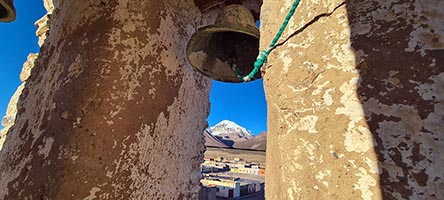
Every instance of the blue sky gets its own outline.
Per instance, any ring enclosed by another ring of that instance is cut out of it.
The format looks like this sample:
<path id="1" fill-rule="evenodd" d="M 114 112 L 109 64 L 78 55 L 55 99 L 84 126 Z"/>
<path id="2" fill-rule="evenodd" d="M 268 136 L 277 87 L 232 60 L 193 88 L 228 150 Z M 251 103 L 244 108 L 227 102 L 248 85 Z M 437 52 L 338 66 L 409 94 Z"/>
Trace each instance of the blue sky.
<path id="1" fill-rule="evenodd" d="M 17 17 L 15 21 L 11 23 L 0 23 L 0 43 L 2 48 L 0 55 L 0 92 L 0 117 L 4 116 L 10 98 L 20 84 L 19 76 L 23 65 L 29 53 L 36 53 L 40 50 L 37 44 L 37 38 L 35 35 L 36 28 L 33 23 L 40 18 L 46 13 L 41 0 L 33 0 L 29 1 L 14 1 L 17 12 Z M 262 80 L 257 80 L 247 83 L 225 83 L 217 81 L 213 81 L 213 87 L 210 94 L 211 110 L 208 119 L 209 126 L 212 126 L 225 119 L 233 121 L 257 134 L 266 130 L 266 117 L 267 113 Z"/>
<path id="2" fill-rule="evenodd" d="M 233 121 L 250 130 L 255 134 L 258 134 L 263 131 L 266 131 L 266 121 L 267 111 L 262 79 L 246 83 L 225 83 L 217 81 L 213 81 L 213 84 L 210 95 L 210 104 L 211 102 L 210 114 L 208 120 L 209 125 L 212 126 L 225 119 Z"/>

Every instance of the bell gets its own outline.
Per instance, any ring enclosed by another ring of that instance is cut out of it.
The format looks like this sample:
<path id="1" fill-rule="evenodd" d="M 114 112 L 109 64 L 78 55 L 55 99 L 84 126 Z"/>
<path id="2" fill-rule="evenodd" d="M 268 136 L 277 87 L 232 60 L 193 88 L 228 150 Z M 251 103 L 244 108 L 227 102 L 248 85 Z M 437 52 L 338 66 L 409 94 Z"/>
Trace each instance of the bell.
<path id="1" fill-rule="evenodd" d="M 13 0 L 0 0 L 0 22 L 10 22 L 16 19 L 16 13 L 15 8 L 13 4 Z"/>
<path id="2" fill-rule="evenodd" d="M 200 28 L 190 39 L 187 46 L 187 56 L 190 63 L 196 70 L 209 77 L 216 80 L 226 82 L 242 82 L 241 78 L 249 73 L 254 67 L 253 65 L 259 52 L 259 30 L 256 28 L 253 16 L 249 10 L 241 5 L 234 4 L 225 7 L 221 13 L 217 16 L 215 24 Z M 262 78 L 259 72 L 254 77 L 254 79 Z"/>
<path id="3" fill-rule="evenodd" d="M 224 4 L 225 2 L 225 0 L 194 0 L 195 5 L 203 12 L 212 8 L 213 7 Z"/>

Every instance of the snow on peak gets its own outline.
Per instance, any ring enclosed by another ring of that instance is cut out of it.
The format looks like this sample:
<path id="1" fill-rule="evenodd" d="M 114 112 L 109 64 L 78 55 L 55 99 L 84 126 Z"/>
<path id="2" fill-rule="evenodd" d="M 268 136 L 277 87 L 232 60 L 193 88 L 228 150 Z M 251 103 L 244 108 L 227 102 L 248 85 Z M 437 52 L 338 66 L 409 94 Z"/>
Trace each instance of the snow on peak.
<path id="1" fill-rule="evenodd" d="M 211 134 L 216 136 L 217 135 L 225 134 L 236 133 L 239 137 L 250 138 L 254 137 L 251 131 L 241 126 L 236 123 L 229 120 L 223 120 L 214 126 L 209 128 L 208 130 Z"/>

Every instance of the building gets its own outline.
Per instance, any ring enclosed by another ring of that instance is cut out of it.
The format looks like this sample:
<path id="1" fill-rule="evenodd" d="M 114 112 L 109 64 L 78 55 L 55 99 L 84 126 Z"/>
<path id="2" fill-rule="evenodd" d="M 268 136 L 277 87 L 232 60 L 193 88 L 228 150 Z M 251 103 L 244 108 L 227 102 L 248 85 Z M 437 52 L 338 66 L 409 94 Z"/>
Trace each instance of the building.
<path id="1" fill-rule="evenodd" d="M 207 186 L 201 186 L 201 189 L 199 193 L 199 200 L 216 200 L 216 192 L 217 188 L 215 186 L 209 185 Z"/>
<path id="2" fill-rule="evenodd" d="M 224 198 L 235 198 L 240 196 L 240 184 L 242 184 L 234 179 L 228 179 L 220 177 L 205 177 L 205 178 L 201 180 L 201 182 L 204 186 L 211 187 L 216 187 L 216 196 Z"/>
<path id="3" fill-rule="evenodd" d="M 202 185 L 206 187 L 216 187 L 216 196 L 223 198 L 235 198 L 241 196 L 247 195 L 253 193 L 259 192 L 264 190 L 264 183 L 262 182 L 252 180 L 236 178 L 220 176 L 216 176 L 206 175 L 201 181 Z"/>

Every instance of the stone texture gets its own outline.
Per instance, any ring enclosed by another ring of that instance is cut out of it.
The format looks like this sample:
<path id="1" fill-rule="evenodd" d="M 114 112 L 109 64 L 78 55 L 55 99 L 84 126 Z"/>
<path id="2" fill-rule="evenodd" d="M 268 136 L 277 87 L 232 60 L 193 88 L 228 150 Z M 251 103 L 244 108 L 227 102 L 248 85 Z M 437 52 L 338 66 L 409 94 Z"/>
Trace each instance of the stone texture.
<path id="1" fill-rule="evenodd" d="M 23 64 L 21 73 L 20 74 L 20 78 L 21 82 L 25 82 L 29 77 L 31 73 L 31 71 L 34 66 L 34 62 L 35 60 L 38 56 L 38 54 L 34 53 L 30 53 L 27 58 L 27 61 Z"/>
<path id="2" fill-rule="evenodd" d="M 46 14 L 38 20 L 36 21 L 34 25 L 38 27 L 37 28 L 36 34 L 38 38 L 38 45 L 41 46 L 42 46 L 45 40 L 50 28 L 50 21 L 52 14 L 54 10 L 53 0 L 43 0 L 44 6 L 47 11 L 47 14 Z"/>
<path id="3" fill-rule="evenodd" d="M 267 172 L 266 181 L 266 198 L 270 200 L 299 199 L 444 199 L 444 175 L 441 170 L 444 163 L 444 33 L 444 18 L 442 12 L 444 5 L 443 1 L 396 1 L 369 0 L 365 1 L 302 1 L 283 36 L 282 44 L 273 51 L 269 57 L 264 79 L 268 108 Z M 261 12 L 261 48 L 268 46 L 286 15 L 293 1 L 264 1 Z"/>
<path id="4" fill-rule="evenodd" d="M 6 139 L 7 131 L 8 133 L 9 128 L 4 128 L 0 130 L 0 150 L 1 150 Z"/>
<path id="5" fill-rule="evenodd" d="M 119 0 L 99 1 L 90 0 L 70 1 L 54 1 L 54 10 L 51 16 L 49 32 L 19 101 L 16 123 L 11 129 L 0 155 L 0 199 L 196 199 L 199 191 L 199 166 L 203 159 L 204 144 L 202 132 L 205 128 L 209 107 L 208 100 L 210 81 L 193 71 L 185 58 L 185 44 L 200 22 L 199 12 L 192 1 L 123 1 Z"/>
<path id="6" fill-rule="evenodd" d="M 197 27 L 213 20 L 210 16 L 220 10 L 210 11 L 201 15 L 191 1 L 143 1 L 91 0 L 71 1 L 44 1 L 49 14 L 38 22 L 41 53 L 17 103 L 11 103 L 18 113 L 0 155 L 0 199 L 196 199 L 199 188 L 199 165 L 202 160 L 204 147 L 202 132 L 208 112 L 209 80 L 195 73 L 187 63 L 184 54 L 186 42 Z M 342 1 L 303 1 L 283 36 L 282 44 L 271 53 L 264 76 L 264 82 L 268 104 L 268 125 L 266 195 L 267 199 L 444 199 L 444 176 L 441 169 L 444 164 L 444 21 L 444 2 L 437 0 L 426 1 L 420 0 L 390 2 L 378 0 L 340 2 Z M 264 1 L 261 11 L 261 47 L 266 48 L 274 36 L 293 1 Z M 12 117 L 4 121 L 11 126 Z M 6 134 L 5 128 L 0 134 Z"/>
<path id="7" fill-rule="evenodd" d="M 7 129 L 13 125 L 17 111 L 17 103 L 20 96 L 24 87 L 24 83 L 22 83 L 17 89 L 11 98 L 8 104 L 8 106 L 5 115 L 2 120 L 2 125 Z"/>
<path id="8" fill-rule="evenodd" d="M 49 15 L 53 13 L 54 9 L 54 3 L 53 1 L 55 0 L 43 0 L 43 4 L 46 10 L 47 10 L 47 14 Z"/>
<path id="9" fill-rule="evenodd" d="M 25 86 L 25 81 L 27 77 L 25 76 L 29 76 L 30 70 L 32 69 L 34 60 L 34 57 L 31 53 L 28 57 L 28 59 L 23 66 L 22 72 L 20 76 L 20 78 L 22 82 L 18 87 L 9 101 L 6 111 L 5 115 L 2 119 L 3 130 L 2 128 L 0 131 L 0 150 L 2 149 L 4 141 L 5 141 L 8 131 L 14 124 L 16 116 L 18 109 L 18 105 L 19 98 Z"/>
<path id="10" fill-rule="evenodd" d="M 38 38 L 38 45 L 41 46 L 42 46 L 46 38 L 47 34 L 47 33 L 49 30 L 49 20 L 50 22 L 49 16 L 51 16 L 47 14 L 35 22 L 35 26 L 39 27 L 38 28 L 36 32 L 36 34 Z"/>

